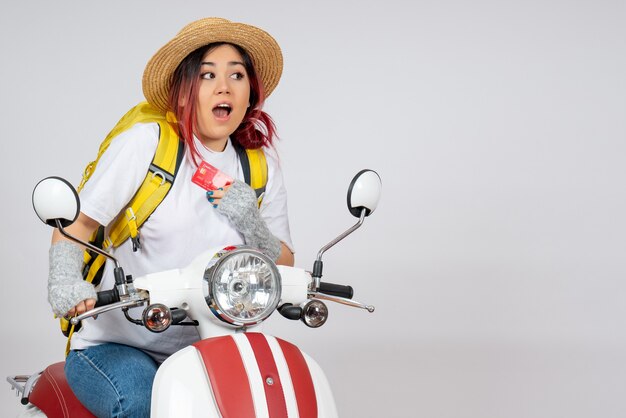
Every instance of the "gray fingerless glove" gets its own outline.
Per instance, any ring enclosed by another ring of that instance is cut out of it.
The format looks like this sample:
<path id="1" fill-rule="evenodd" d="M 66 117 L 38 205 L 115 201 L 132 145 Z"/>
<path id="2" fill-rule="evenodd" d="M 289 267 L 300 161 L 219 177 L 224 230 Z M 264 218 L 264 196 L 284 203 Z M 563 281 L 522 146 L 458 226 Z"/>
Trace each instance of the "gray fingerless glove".
<path id="1" fill-rule="evenodd" d="M 89 298 L 97 299 L 96 291 L 92 284 L 84 281 L 81 274 L 81 270 L 83 262 L 83 251 L 77 246 L 67 241 L 60 241 L 53 244 L 49 251 L 48 301 L 52 307 L 53 312 L 58 316 L 63 316 L 80 302 Z"/>
<path id="2" fill-rule="evenodd" d="M 245 183 L 236 179 L 225 194 L 217 208 L 218 212 L 226 217 L 231 223 L 244 237 L 246 244 L 258 248 L 275 262 L 281 254 L 281 243 L 269 230 L 258 209 L 256 196 L 254 191 Z"/>

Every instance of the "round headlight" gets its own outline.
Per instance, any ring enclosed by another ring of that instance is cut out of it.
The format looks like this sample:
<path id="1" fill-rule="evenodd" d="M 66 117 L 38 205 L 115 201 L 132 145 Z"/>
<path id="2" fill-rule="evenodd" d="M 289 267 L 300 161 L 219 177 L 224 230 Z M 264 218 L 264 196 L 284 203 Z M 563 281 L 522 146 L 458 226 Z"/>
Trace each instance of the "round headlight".
<path id="1" fill-rule="evenodd" d="M 249 247 L 242 246 L 238 247 L 229 247 L 217 253 L 206 268 L 203 283 L 204 297 L 210 309 L 220 320 L 236 326 L 250 326 L 261 322 L 268 317 L 277 307 L 281 294 L 281 280 L 280 275 L 274 263 L 266 256 L 260 252 Z"/>

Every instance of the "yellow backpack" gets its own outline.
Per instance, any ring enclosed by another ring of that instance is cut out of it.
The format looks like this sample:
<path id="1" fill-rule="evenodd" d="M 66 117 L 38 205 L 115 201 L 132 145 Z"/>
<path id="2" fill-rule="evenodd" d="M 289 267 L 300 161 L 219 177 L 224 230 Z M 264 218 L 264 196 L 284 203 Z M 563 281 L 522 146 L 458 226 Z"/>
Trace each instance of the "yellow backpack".
<path id="1" fill-rule="evenodd" d="M 147 123 L 156 122 L 159 127 L 159 140 L 154 157 L 144 180 L 129 203 L 124 216 L 118 216 L 112 223 L 106 237 L 104 227 L 100 226 L 91 237 L 90 242 L 103 249 L 116 248 L 128 239 L 132 240 L 134 252 L 141 247 L 139 229 L 163 200 L 171 188 L 184 155 L 184 144 L 178 135 L 176 117 L 169 111 L 166 115 L 146 102 L 142 102 L 125 114 L 102 142 L 96 160 L 89 163 L 85 169 L 78 191 L 82 189 L 94 171 L 101 155 L 105 152 L 113 138 L 138 123 Z M 246 149 L 233 142 L 241 163 L 245 181 L 255 190 L 260 206 L 268 178 L 266 157 L 262 149 Z M 83 278 L 96 286 L 101 282 L 105 261 L 105 257 L 87 249 L 84 254 Z M 68 337 L 68 342 L 74 332 L 80 330 L 80 324 L 72 327 L 66 318 L 60 318 L 61 328 L 64 335 Z"/>

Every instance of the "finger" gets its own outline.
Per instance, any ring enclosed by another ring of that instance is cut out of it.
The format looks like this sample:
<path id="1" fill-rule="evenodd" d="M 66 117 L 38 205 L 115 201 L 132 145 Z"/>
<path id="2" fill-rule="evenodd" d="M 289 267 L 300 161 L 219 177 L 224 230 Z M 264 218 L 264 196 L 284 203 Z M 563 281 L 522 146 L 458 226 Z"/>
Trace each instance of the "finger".
<path id="1" fill-rule="evenodd" d="M 207 197 L 218 198 L 222 198 L 227 190 L 227 188 L 230 186 L 226 186 L 226 188 L 223 188 L 215 189 L 207 191 Z"/>
<path id="2" fill-rule="evenodd" d="M 77 314 L 79 315 L 85 312 L 86 310 L 85 301 L 82 301 L 77 304 L 76 309 Z"/>
<path id="3" fill-rule="evenodd" d="M 230 186 L 224 186 L 226 187 L 207 191 L 207 200 L 212 204 L 214 208 L 217 208 L 221 200 Z"/>
<path id="4" fill-rule="evenodd" d="M 78 315 L 81 313 L 80 310 L 80 306 L 81 302 L 79 302 L 79 303 L 67 312 L 65 316 L 69 318 L 69 317 L 73 317 Z"/>
<path id="5" fill-rule="evenodd" d="M 85 302 L 87 311 L 88 310 L 90 310 L 94 309 L 96 301 L 95 299 L 87 299 Z"/>

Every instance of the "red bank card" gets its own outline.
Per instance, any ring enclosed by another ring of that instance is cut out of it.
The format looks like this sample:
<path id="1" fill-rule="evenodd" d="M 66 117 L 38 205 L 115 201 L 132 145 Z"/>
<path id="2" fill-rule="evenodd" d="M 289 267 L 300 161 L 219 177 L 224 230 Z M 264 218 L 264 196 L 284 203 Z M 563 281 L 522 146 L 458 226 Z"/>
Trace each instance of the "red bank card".
<path id="1" fill-rule="evenodd" d="M 233 179 L 213 166 L 203 161 L 194 174 L 191 181 L 206 190 L 214 190 L 233 183 Z"/>

